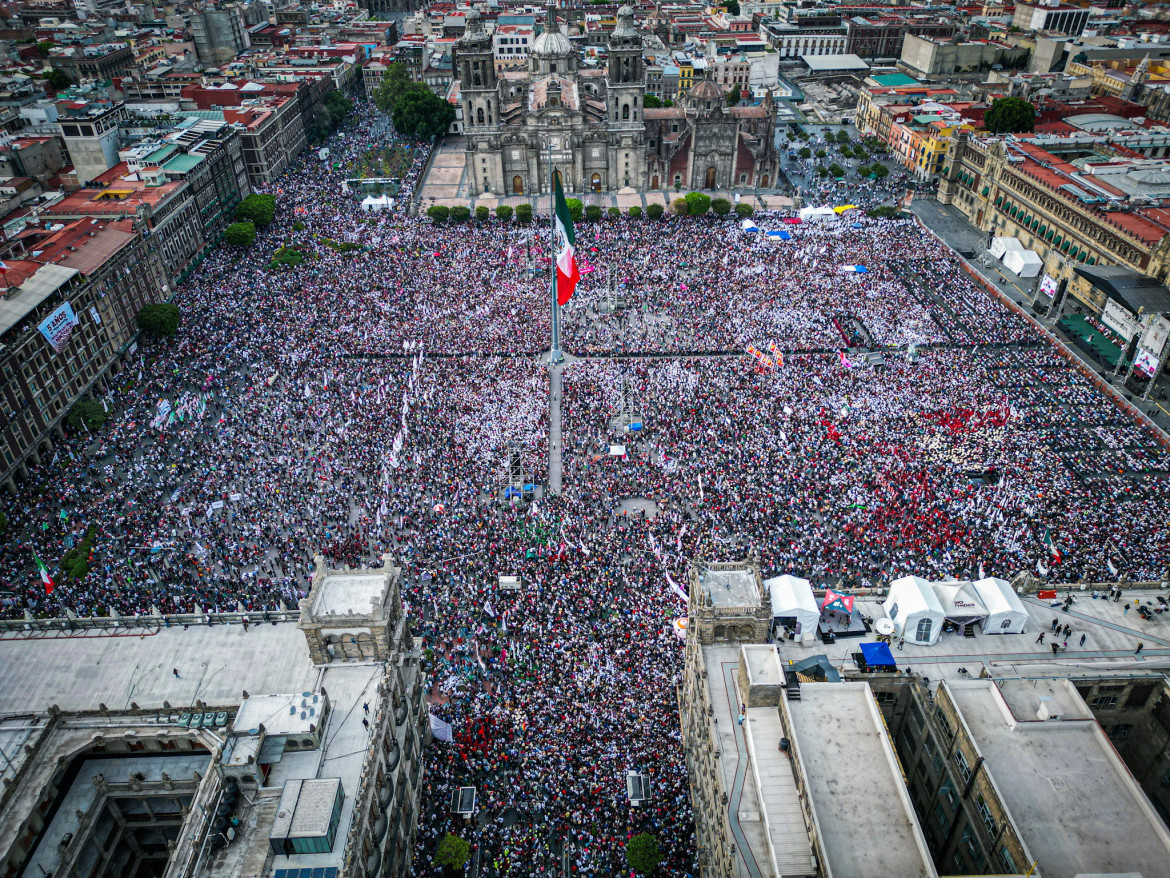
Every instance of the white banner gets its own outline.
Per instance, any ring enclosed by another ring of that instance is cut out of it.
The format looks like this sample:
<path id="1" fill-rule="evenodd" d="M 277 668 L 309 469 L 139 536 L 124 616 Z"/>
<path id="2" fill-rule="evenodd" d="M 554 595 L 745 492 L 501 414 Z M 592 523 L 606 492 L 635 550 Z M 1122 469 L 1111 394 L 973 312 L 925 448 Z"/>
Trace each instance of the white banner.
<path id="1" fill-rule="evenodd" d="M 448 723 L 440 719 L 433 714 L 429 714 L 429 719 L 433 737 L 441 741 L 448 742 L 452 742 L 452 726 Z"/>

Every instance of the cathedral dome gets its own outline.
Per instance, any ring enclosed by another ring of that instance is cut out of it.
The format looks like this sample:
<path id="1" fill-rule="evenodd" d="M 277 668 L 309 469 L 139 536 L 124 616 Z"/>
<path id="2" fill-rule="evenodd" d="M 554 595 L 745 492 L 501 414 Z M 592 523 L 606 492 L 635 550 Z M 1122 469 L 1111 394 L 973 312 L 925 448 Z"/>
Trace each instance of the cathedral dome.
<path id="1" fill-rule="evenodd" d="M 558 30 L 549 28 L 537 37 L 533 43 L 530 52 L 533 56 L 542 57 L 561 57 L 573 54 L 574 49 L 568 38 Z"/>
<path id="2" fill-rule="evenodd" d="M 695 102 L 714 101 L 718 102 L 724 100 L 725 96 L 717 84 L 710 79 L 704 79 L 691 88 L 689 95 Z"/>

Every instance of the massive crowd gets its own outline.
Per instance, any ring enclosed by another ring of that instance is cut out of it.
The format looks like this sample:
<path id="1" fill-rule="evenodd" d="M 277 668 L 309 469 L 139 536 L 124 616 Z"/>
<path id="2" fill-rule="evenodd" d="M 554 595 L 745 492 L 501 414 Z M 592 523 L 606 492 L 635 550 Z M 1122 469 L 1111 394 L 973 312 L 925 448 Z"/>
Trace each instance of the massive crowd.
<path id="1" fill-rule="evenodd" d="M 564 346 L 583 359 L 564 368 L 564 496 L 501 503 L 502 471 L 515 450 L 536 484 L 546 479 L 548 376 L 537 355 L 548 344 L 547 228 L 494 221 L 451 229 L 391 213 L 363 213 L 340 185 L 357 158 L 388 136 L 360 104 L 324 164 L 312 153 L 274 186 L 279 215 L 248 253 L 220 249 L 176 295 L 184 320 L 176 340 L 144 343 L 137 360 L 107 383 L 110 424 L 65 443 L 4 506 L 9 526 L 0 554 L 5 617 L 292 609 L 307 590 L 316 553 L 333 564 L 376 565 L 385 551 L 402 560 L 410 611 L 429 651 L 436 713 L 453 724 L 456 741 L 430 750 L 418 853 L 426 858 L 445 830 L 450 790 L 470 781 L 480 788 L 481 818 L 473 840 L 483 863 L 498 875 L 548 874 L 564 844 L 580 875 L 617 875 L 628 833 L 653 831 L 666 851 L 663 875 L 694 874 L 694 839 L 673 689 L 682 661 L 669 621 L 682 610 L 666 578 L 682 579 L 688 559 L 760 553 L 766 574 L 788 572 L 848 588 L 913 572 L 932 578 L 1046 569 L 1057 579 L 1165 576 L 1169 559 L 1167 455 L 1012 313 L 977 290 L 944 248 L 911 222 L 851 218 L 805 226 L 767 215 L 752 234 L 730 219 L 607 220 L 577 229 L 585 276 L 565 314 Z M 91 526 L 95 534 L 91 573 L 44 593 L 32 558 L 53 565 Z M 627 807 L 623 778 L 628 767 L 649 773 L 655 798 L 642 810 Z M 267 271 L 272 250 L 291 239 L 308 258 L 299 269 Z M 619 514 L 629 498 L 654 500 L 657 517 Z M 522 576 L 521 592 L 498 591 L 498 574 Z M 1058 568 L 1040 537 L 1048 529 L 1064 555 Z M 742 353 L 749 343 L 773 360 L 767 368 Z M 623 410 L 644 426 L 631 434 L 615 418 Z M 675 354 L 665 359 L 620 358 L 636 353 Z M 413 191 L 425 148 L 403 191 Z"/>

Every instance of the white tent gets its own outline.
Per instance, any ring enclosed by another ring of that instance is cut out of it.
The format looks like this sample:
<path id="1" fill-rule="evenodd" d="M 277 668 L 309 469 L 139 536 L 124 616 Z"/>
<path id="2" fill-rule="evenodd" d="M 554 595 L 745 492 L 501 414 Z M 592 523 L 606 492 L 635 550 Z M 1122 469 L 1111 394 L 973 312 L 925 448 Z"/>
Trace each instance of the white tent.
<path id="1" fill-rule="evenodd" d="M 987 609 L 970 582 L 959 581 L 932 583 L 932 586 L 947 619 L 958 624 L 965 625 L 987 618 Z"/>
<path id="2" fill-rule="evenodd" d="M 883 607 L 888 617 L 894 622 L 897 636 L 915 644 L 932 645 L 938 641 L 946 617 L 941 605 L 930 583 L 916 576 L 907 576 L 893 581 Z"/>
<path id="3" fill-rule="evenodd" d="M 1033 250 L 1011 250 L 1003 255 L 1004 266 L 1021 277 L 1028 278 L 1037 276 L 1043 266 L 1043 262 Z"/>
<path id="4" fill-rule="evenodd" d="M 795 639 L 799 642 L 811 642 L 815 637 L 820 616 L 820 611 L 809 580 L 787 575 L 767 579 L 764 584 L 770 591 L 774 619 L 792 619 L 799 627 L 799 633 Z"/>
<path id="5" fill-rule="evenodd" d="M 824 220 L 835 220 L 838 216 L 836 212 L 830 207 L 805 207 L 800 210 L 798 215 L 801 220 L 805 222 L 818 222 Z"/>
<path id="6" fill-rule="evenodd" d="M 375 196 L 371 194 L 362 201 L 360 206 L 363 211 L 375 211 L 388 210 L 392 208 L 394 204 L 394 200 L 389 196 Z"/>
<path id="7" fill-rule="evenodd" d="M 1024 246 L 1014 237 L 1010 236 L 995 236 L 989 251 L 991 255 L 997 259 L 1003 259 L 1007 253 L 1022 251 Z"/>
<path id="8" fill-rule="evenodd" d="M 984 632 L 990 634 L 1024 633 L 1029 616 L 1018 596 L 1007 581 L 997 578 L 989 577 L 973 582 L 972 586 L 987 608 L 988 614 L 982 625 Z"/>

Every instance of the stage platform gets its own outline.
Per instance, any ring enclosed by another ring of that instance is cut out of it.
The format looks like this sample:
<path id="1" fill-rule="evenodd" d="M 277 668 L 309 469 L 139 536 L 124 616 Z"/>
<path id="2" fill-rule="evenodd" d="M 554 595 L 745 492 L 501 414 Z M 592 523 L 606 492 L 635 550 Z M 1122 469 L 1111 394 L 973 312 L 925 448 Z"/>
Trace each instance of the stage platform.
<path id="1" fill-rule="evenodd" d="M 835 619 L 827 619 L 823 616 L 818 624 L 818 637 L 824 642 L 831 642 L 830 635 L 833 639 L 865 637 L 871 633 L 872 626 L 863 616 L 861 612 L 855 612 L 846 619 L 840 616 Z"/>

